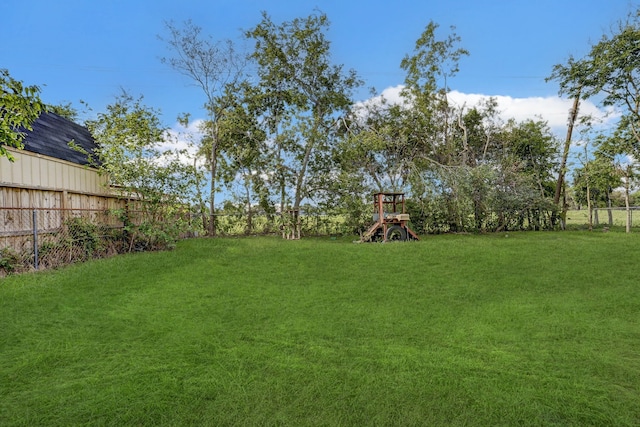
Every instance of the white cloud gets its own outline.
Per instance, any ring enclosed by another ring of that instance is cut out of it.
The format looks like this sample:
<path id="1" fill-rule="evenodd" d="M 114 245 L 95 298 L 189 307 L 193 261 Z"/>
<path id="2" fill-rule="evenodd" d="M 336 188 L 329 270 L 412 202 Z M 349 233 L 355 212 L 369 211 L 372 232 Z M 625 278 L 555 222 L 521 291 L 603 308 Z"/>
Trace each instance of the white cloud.
<path id="1" fill-rule="evenodd" d="M 450 102 L 459 107 L 465 106 L 470 108 L 479 104 L 482 100 L 492 97 L 497 101 L 501 119 L 505 121 L 513 118 L 517 121 L 523 121 L 529 119 L 535 120 L 540 119 L 548 123 L 553 132 L 563 136 L 566 131 L 570 110 L 573 105 L 573 100 L 560 98 L 556 96 L 516 98 L 510 96 L 464 93 L 457 91 L 450 91 L 449 96 Z M 581 101 L 580 110 L 580 116 L 592 115 L 595 123 L 605 127 L 616 121 L 619 116 L 613 109 L 602 110 L 592 102 L 588 101 Z M 404 86 L 399 85 L 387 88 L 377 97 L 372 98 L 362 103 L 379 101 L 381 95 L 391 103 L 401 103 L 400 93 Z"/>
<path id="2" fill-rule="evenodd" d="M 390 87 L 382 91 L 381 95 L 374 96 L 363 101 L 356 102 L 354 110 L 357 112 L 359 111 L 364 114 L 367 107 L 375 106 L 381 104 L 383 97 L 388 104 L 399 104 L 403 101 L 401 96 L 401 92 L 404 86 L 399 84 L 398 86 Z"/>
<path id="3" fill-rule="evenodd" d="M 497 101 L 501 117 L 506 120 L 514 118 L 517 122 L 529 119 L 541 119 L 547 122 L 553 131 L 565 131 L 567 126 L 570 111 L 573 106 L 573 100 L 560 98 L 556 96 L 540 97 L 516 98 L 508 96 L 497 95 L 492 97 Z M 581 101 L 579 109 L 580 116 L 592 116 L 596 124 L 607 125 L 618 117 L 612 110 L 604 111 L 599 109 L 592 101 Z M 459 106 L 465 105 L 469 107 L 476 105 L 483 99 L 487 99 L 491 95 L 473 94 L 466 94 L 453 90 L 449 95 L 452 102 Z"/>
<path id="4" fill-rule="evenodd" d="M 384 90 L 381 94 L 381 96 L 388 100 L 390 104 L 396 104 L 401 102 L 402 100 L 400 93 L 403 89 L 405 85 L 399 85 L 394 87 L 390 87 Z"/>
<path id="5" fill-rule="evenodd" d="M 195 120 L 186 127 L 179 123 L 174 124 L 172 128 L 167 131 L 167 137 L 165 142 L 162 147 L 168 149 L 185 149 L 192 153 L 194 143 L 198 141 L 201 138 L 202 134 L 200 130 L 200 125 L 204 122 L 201 120 Z"/>
<path id="6" fill-rule="evenodd" d="M 625 167 L 627 166 L 636 165 L 638 164 L 638 160 L 632 155 L 626 155 L 622 157 L 620 161 L 620 165 Z"/>
<path id="7" fill-rule="evenodd" d="M 166 137 L 164 142 L 160 147 L 161 151 L 176 150 L 185 150 L 189 154 L 180 160 L 187 164 L 192 165 L 197 151 L 197 143 L 202 136 L 202 132 L 200 130 L 200 126 L 203 122 L 203 120 L 195 120 L 191 122 L 186 127 L 179 123 L 174 124 L 172 128 L 167 131 Z"/>

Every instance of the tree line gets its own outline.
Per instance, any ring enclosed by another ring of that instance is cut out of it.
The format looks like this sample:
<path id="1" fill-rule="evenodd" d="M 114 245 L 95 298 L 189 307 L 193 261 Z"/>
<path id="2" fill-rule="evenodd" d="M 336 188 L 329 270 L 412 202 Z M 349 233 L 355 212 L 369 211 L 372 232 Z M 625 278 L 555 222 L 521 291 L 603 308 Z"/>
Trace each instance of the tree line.
<path id="1" fill-rule="evenodd" d="M 399 103 L 390 101 L 375 93 L 365 102 L 354 102 L 354 93 L 365 84 L 356 71 L 332 62 L 328 17 L 322 12 L 276 24 L 265 11 L 260 22 L 242 34 L 251 47 L 248 52 L 239 50 L 233 40 L 214 40 L 192 21 L 167 23 L 161 39 L 169 53 L 160 61 L 191 80 L 200 90 L 207 119 L 199 121 L 199 136 L 192 136 L 193 151 L 166 150 L 166 144 L 176 137 L 160 124 L 159 112 L 126 92 L 85 123 L 100 145 L 94 162 L 126 196 L 133 194 L 159 209 L 174 204 L 187 205 L 201 216 L 203 229 L 213 237 L 216 233 L 217 194 L 225 187 L 233 194 L 232 204 L 247 213 L 247 232 L 251 232 L 252 214 L 257 210 L 274 217 L 309 206 L 342 215 L 354 232 L 362 231 L 370 222 L 370 194 L 380 191 L 406 191 L 414 229 L 421 233 L 561 228 L 571 199 L 583 205 L 615 203 L 614 190 L 621 188 L 626 207 L 631 206 L 640 156 L 640 9 L 626 17 L 596 43 L 585 57 L 553 66 L 548 80 L 557 82 L 560 94 L 575 99 L 565 142 L 554 136 L 546 122 L 534 118 L 521 121 L 501 119 L 496 99 L 487 98 L 475 105 L 456 105 L 450 102 L 448 83 L 459 70 L 460 59 L 469 54 L 453 27 L 444 33 L 436 22 L 430 22 L 399 64 L 405 75 Z M 37 87 L 16 87 L 17 82 L 5 72 L 0 75 L 2 88 L 2 139 L 6 145 L 19 146 L 20 134 L 4 135 L 20 126 L 28 128 L 28 122 L 9 122 L 17 110 L 28 108 L 37 117 L 38 108 L 57 108 L 61 114 L 74 114 L 67 107 L 41 107 Z M 597 131 L 590 118 L 577 115 L 581 101 L 586 99 L 598 99 L 601 106 L 616 108 L 621 117 L 613 129 Z M 581 130 L 584 152 L 572 174 L 573 188 L 566 186 L 573 126 Z M 28 102 L 15 106 L 9 92 Z M 179 119 L 185 127 L 191 120 L 186 114 Z"/>

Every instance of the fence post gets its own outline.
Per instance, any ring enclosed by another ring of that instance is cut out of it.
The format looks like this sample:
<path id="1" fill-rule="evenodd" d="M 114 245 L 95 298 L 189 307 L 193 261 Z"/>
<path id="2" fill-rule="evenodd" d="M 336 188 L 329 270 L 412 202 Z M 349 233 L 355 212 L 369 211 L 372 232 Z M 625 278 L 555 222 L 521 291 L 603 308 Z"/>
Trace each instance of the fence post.
<path id="1" fill-rule="evenodd" d="M 34 209 L 32 213 L 33 231 L 33 237 L 34 259 L 34 266 L 37 271 L 39 269 L 38 248 L 38 241 L 37 218 L 37 211 Z"/>

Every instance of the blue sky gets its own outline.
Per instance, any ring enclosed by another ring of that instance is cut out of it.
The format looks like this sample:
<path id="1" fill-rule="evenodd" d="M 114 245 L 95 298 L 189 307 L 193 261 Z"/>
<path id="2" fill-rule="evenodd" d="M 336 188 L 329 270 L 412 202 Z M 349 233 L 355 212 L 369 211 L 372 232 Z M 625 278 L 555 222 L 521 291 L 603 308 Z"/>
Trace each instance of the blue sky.
<path id="1" fill-rule="evenodd" d="M 501 109 L 518 118 L 540 114 L 559 130 L 566 121 L 569 104 L 557 98 L 557 85 L 544 82 L 555 64 L 564 62 L 571 55 L 579 57 L 620 19 L 636 8 L 638 3 L 625 0 L 424 0 L 420 1 L 358 0 L 294 0 L 288 1 L 230 0 L 102 0 L 0 0 L 3 33 L 0 45 L 0 68 L 7 68 L 12 76 L 26 83 L 42 86 L 42 100 L 51 104 L 70 102 L 80 110 L 79 100 L 84 100 L 96 111 L 102 111 L 123 88 L 133 95 L 144 95 L 145 103 L 161 111 L 163 123 L 173 127 L 178 114 L 188 112 L 194 117 L 202 116 L 203 95 L 189 81 L 160 62 L 159 58 L 167 55 L 166 47 L 156 36 L 165 34 L 164 21 L 171 20 L 178 23 L 190 18 L 215 39 L 239 39 L 242 29 L 248 29 L 259 23 L 263 9 L 276 23 L 310 15 L 316 9 L 326 12 L 331 22 L 329 34 L 335 63 L 357 70 L 368 86 L 380 91 L 400 85 L 405 77 L 399 65 L 403 56 L 412 51 L 415 42 L 431 19 L 439 25 L 443 37 L 453 25 L 470 55 L 461 61 L 459 75 L 449 83 L 459 102 L 470 102 L 479 95 L 499 96 Z M 363 88 L 357 100 L 364 100 L 369 92 Z"/>

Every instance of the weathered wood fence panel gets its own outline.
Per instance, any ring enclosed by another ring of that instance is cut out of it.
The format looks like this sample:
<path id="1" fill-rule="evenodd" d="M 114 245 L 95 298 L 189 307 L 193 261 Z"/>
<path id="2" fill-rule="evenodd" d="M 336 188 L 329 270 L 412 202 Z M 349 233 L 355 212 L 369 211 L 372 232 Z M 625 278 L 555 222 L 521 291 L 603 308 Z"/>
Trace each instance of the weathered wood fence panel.
<path id="1" fill-rule="evenodd" d="M 0 249 L 9 247 L 17 251 L 30 250 L 32 245 L 33 225 L 32 213 L 34 209 L 38 211 L 38 220 L 39 232 L 53 232 L 59 230 L 68 218 L 76 216 L 88 217 L 92 222 L 113 227 L 122 226 L 115 215 L 106 213 L 118 209 L 125 209 L 127 205 L 126 200 L 112 196 L 93 194 L 85 194 L 67 191 L 60 191 L 4 186 L 0 186 Z"/>

